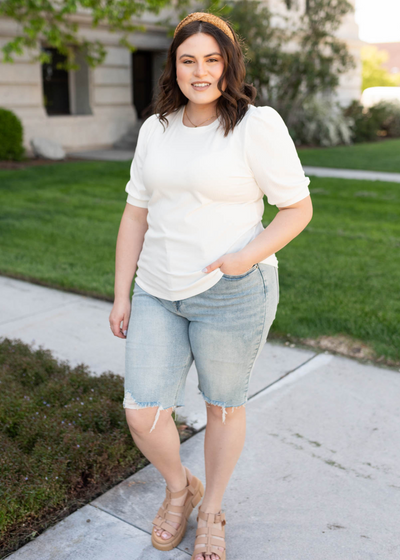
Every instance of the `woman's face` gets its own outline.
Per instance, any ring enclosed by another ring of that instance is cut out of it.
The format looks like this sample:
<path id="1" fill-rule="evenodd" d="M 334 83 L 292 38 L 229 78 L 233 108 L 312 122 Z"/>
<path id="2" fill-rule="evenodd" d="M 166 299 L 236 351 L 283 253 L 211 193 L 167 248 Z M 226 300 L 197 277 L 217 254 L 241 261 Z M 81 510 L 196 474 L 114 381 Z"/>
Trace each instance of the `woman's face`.
<path id="1" fill-rule="evenodd" d="M 202 105 L 212 103 L 220 97 L 221 93 L 217 87 L 218 81 L 224 69 L 224 63 L 218 43 L 211 35 L 203 33 L 196 33 L 188 38 L 178 47 L 176 55 L 176 60 L 177 82 L 183 94 L 193 103 Z M 196 88 L 193 84 L 197 82 L 210 84 L 211 85 Z M 226 81 L 224 77 L 222 89 L 225 91 L 226 87 Z"/>

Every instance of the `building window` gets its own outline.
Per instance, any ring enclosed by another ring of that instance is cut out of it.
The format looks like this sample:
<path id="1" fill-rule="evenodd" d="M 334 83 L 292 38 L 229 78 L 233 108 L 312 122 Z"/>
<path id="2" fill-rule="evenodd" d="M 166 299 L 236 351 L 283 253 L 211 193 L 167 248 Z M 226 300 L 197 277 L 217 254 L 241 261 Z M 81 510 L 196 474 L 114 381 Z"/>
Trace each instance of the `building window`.
<path id="1" fill-rule="evenodd" d="M 151 106 L 153 93 L 153 85 L 154 81 L 153 74 L 153 51 L 138 50 L 132 53 L 132 91 L 133 103 L 136 109 L 138 117 L 139 119 L 145 118 Z"/>
<path id="2" fill-rule="evenodd" d="M 58 69 L 57 64 L 66 62 L 66 56 L 60 53 L 54 48 L 44 47 L 43 50 L 51 54 L 52 58 L 51 62 L 42 65 L 42 74 L 44 101 L 44 105 L 49 116 L 60 115 L 88 115 L 92 114 L 90 103 L 90 90 L 89 69 L 82 53 L 76 52 L 76 61 L 80 66 L 79 70 L 69 71 Z"/>
<path id="3" fill-rule="evenodd" d="M 52 58 L 50 63 L 44 63 L 42 66 L 42 74 L 44 101 L 44 105 L 48 115 L 70 115 L 69 74 L 66 70 L 57 69 L 57 64 L 65 62 L 66 57 L 53 48 L 43 48 L 44 52 L 51 54 Z"/>

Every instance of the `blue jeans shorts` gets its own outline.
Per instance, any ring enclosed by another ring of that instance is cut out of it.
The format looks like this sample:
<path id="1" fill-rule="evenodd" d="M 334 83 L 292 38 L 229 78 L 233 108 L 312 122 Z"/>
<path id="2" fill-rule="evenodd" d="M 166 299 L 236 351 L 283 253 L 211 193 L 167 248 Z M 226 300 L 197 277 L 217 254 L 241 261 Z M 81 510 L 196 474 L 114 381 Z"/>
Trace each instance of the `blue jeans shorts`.
<path id="1" fill-rule="evenodd" d="M 225 422 L 226 408 L 243 406 L 247 401 L 250 377 L 256 360 L 266 341 L 268 333 L 276 315 L 279 298 L 278 268 L 265 263 L 258 263 L 241 275 L 223 275 L 218 282 L 204 292 L 182 300 L 172 301 L 152 296 L 135 283 L 132 299 L 131 313 L 127 331 L 125 359 L 125 397 L 123 403 L 123 408 L 138 409 L 149 407 L 157 407 L 154 423 L 150 431 L 154 429 L 161 410 L 184 406 L 185 381 L 189 370 L 194 360 L 198 376 L 198 387 L 207 405 L 216 405 L 222 407 L 222 421 Z"/>

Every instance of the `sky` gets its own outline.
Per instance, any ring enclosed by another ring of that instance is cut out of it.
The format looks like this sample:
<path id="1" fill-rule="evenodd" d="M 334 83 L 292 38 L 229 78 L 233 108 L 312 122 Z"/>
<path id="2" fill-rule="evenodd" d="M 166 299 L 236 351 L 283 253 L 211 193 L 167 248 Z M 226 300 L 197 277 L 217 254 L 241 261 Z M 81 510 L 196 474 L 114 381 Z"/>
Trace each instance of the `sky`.
<path id="1" fill-rule="evenodd" d="M 355 18 L 359 28 L 359 36 L 361 40 L 372 43 L 377 42 L 400 42 L 400 0 L 356 0 L 355 7 Z"/>

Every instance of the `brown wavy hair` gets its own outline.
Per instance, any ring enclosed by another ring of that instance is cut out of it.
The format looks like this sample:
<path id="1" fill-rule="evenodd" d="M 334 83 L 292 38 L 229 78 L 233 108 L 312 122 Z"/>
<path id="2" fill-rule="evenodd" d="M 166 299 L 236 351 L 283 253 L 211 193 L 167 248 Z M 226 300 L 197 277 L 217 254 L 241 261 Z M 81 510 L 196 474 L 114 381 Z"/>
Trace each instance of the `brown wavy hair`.
<path id="1" fill-rule="evenodd" d="M 238 37 L 229 22 L 224 19 L 231 30 L 235 39 L 234 43 L 222 30 L 210 23 L 196 20 L 185 25 L 178 31 L 168 50 L 166 66 L 158 81 L 159 92 L 153 104 L 153 112 L 158 114 L 160 122 L 169 126 L 166 116 L 178 110 L 188 102 L 188 98 L 183 94 L 176 80 L 176 53 L 179 46 L 188 38 L 196 33 L 206 33 L 212 36 L 219 45 L 224 63 L 224 69 L 217 86 L 222 95 L 217 99 L 216 112 L 221 118 L 225 137 L 240 122 L 246 113 L 249 105 L 253 103 L 257 95 L 257 90 L 252 84 L 248 84 L 244 81 L 246 76 L 245 57 L 242 51 L 242 42 Z M 224 92 L 221 88 L 225 77 L 227 86 Z"/>

